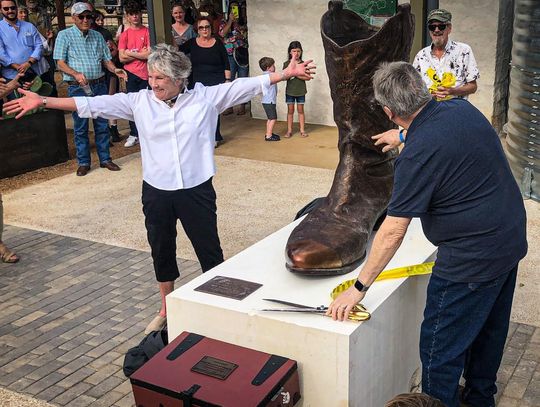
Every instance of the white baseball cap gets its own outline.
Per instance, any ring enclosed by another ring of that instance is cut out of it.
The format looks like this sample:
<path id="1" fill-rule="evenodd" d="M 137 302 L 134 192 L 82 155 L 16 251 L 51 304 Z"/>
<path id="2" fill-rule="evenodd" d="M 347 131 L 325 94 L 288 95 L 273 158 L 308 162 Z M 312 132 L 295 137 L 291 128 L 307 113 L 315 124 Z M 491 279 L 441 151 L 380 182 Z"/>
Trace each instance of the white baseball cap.
<path id="1" fill-rule="evenodd" d="M 77 15 L 81 14 L 85 11 L 93 12 L 92 8 L 90 4 L 85 2 L 77 2 L 72 6 L 71 10 L 71 14 L 73 15 Z"/>

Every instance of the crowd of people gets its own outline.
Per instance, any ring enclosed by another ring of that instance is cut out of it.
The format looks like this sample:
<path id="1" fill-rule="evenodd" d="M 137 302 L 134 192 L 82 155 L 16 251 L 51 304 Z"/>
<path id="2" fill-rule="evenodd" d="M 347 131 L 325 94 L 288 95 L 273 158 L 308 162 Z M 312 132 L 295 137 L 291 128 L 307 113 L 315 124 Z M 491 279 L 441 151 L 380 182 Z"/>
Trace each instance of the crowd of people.
<path id="1" fill-rule="evenodd" d="M 31 80 L 38 74 L 43 81 L 54 86 L 50 96 L 57 96 L 55 77 L 56 69 L 64 74 L 62 78 L 69 86 L 68 95 L 83 94 L 93 96 L 118 93 L 122 87 L 114 69 L 123 69 L 128 78 L 124 91 L 135 92 L 148 87 L 146 59 L 150 49 L 149 29 L 143 25 L 143 7 L 137 0 L 128 1 L 124 7 L 124 17 L 114 36 L 105 25 L 106 16 L 87 1 L 71 10 L 72 27 L 55 34 L 50 16 L 39 5 L 37 0 L 26 0 L 25 5 L 18 5 L 15 0 L 3 0 L 2 15 L 5 23 L 14 27 L 21 27 L 23 35 L 15 33 L 19 30 L 0 29 L 0 62 L 4 79 L 13 79 L 17 71 L 25 74 L 25 81 Z M 179 0 L 171 4 L 171 25 L 172 43 L 189 56 L 192 62 L 192 74 L 187 85 L 192 89 L 196 81 L 209 86 L 249 76 L 249 63 L 246 1 L 229 2 L 228 13 L 223 13 L 210 2 L 202 2 L 198 9 L 191 0 Z M 298 78 L 291 78 L 287 83 L 285 100 L 288 107 L 286 139 L 291 137 L 294 111 L 297 105 L 300 137 L 306 137 L 304 106 L 307 89 L 304 81 Z M 110 160 L 109 145 L 121 141 L 116 120 L 110 119 L 105 127 L 105 121 L 99 118 L 93 121 L 96 126 L 95 141 L 100 164 L 114 171 L 121 169 Z M 78 164 L 77 176 L 85 176 L 90 169 L 88 130 L 88 120 L 82 120 L 74 113 L 74 130 Z M 265 98 L 265 110 L 269 116 L 265 141 L 280 141 L 280 136 L 272 132 L 273 124 L 277 118 L 275 94 L 273 99 Z M 302 47 L 299 41 L 291 41 L 283 67 L 287 66 L 291 58 L 302 61 Z M 75 32 L 80 33 L 85 40 L 80 44 L 86 52 L 66 54 L 66 38 L 70 38 L 71 43 L 76 44 Z M 130 131 L 123 146 L 132 147 L 139 143 L 137 126 L 130 121 Z M 246 104 L 225 110 L 224 115 L 232 114 L 235 109 L 238 116 L 246 113 Z M 223 141 L 218 117 L 215 138 L 216 147 Z M 99 51 L 95 58 L 90 58 L 90 41 Z M 96 36 L 94 32 L 99 33 L 103 40 Z M 12 99 L 15 95 L 11 93 L 7 98 Z"/>
<path id="2" fill-rule="evenodd" d="M 398 249 L 413 216 L 421 218 L 425 235 L 440 248 L 428 289 L 420 342 L 423 391 L 451 407 L 458 406 L 460 397 L 471 405 L 494 405 L 495 381 L 503 352 L 519 261 L 526 255 L 525 212 L 517 184 L 513 178 L 496 134 L 482 114 L 464 99 L 476 91 L 479 72 L 470 46 L 449 40 L 453 15 L 444 9 L 432 10 L 426 19 L 433 44 L 419 51 L 412 64 L 397 62 L 381 66 L 372 78 L 376 100 L 391 121 L 402 128 L 376 135 L 374 143 L 388 149 L 406 143 L 396 162 L 394 186 L 387 217 L 379 229 L 367 260 L 354 285 L 335 299 L 327 314 L 344 321 Z M 22 89 L 24 97 L 7 102 L 5 110 L 20 117 L 30 110 L 40 107 L 73 111 L 79 176 L 89 172 L 88 119 L 93 118 L 100 166 L 118 171 L 108 152 L 111 123 L 106 120 L 125 119 L 130 121 L 129 145 L 141 144 L 143 173 L 142 203 L 147 232 L 162 302 L 160 312 L 148 326 L 147 333 L 165 326 L 167 314 L 165 296 L 171 292 L 179 275 L 176 259 L 176 222 L 180 220 L 205 272 L 223 261 L 216 220 L 216 196 L 211 180 L 216 171 L 213 159 L 215 143 L 220 141 L 219 117 L 236 105 L 240 115 L 250 98 L 260 93 L 267 118 L 265 140 L 280 141 L 280 136 L 275 134 L 277 82 L 286 81 L 287 138 L 292 136 L 295 105 L 298 112 L 301 137 L 306 137 L 304 108 L 307 81 L 313 77 L 315 66 L 303 59 L 301 42 L 290 42 L 282 72 L 276 72 L 275 60 L 267 55 L 258 62 L 263 74 L 250 79 L 243 49 L 247 51 L 247 29 L 242 24 L 242 5 L 233 2 L 227 19 L 208 6 L 195 9 L 192 3 L 174 3 L 171 10 L 173 44 L 160 44 L 151 49 L 148 30 L 142 23 L 142 10 L 137 3 L 126 4 L 126 22 L 119 28 L 117 52 L 112 38 L 106 38 L 94 24 L 100 17 L 89 3 L 78 2 L 71 9 L 74 26 L 57 34 L 53 57 L 69 86 L 69 98 L 44 97 Z M 19 14 L 14 0 L 1 0 L 3 19 L 0 23 L 0 60 L 2 67 L 1 94 L 10 96 L 18 81 L 30 83 L 29 69 L 37 75 L 46 74 L 39 62 L 51 37 L 50 27 L 41 32 L 27 21 L 44 22 L 29 0 L 26 11 Z M 4 262 L 18 262 L 18 257 L 0 242 L 0 256 Z M 127 80 L 128 93 L 117 93 L 110 81 L 116 77 Z M 462 396 L 458 394 L 458 382 L 465 369 L 466 384 Z"/>

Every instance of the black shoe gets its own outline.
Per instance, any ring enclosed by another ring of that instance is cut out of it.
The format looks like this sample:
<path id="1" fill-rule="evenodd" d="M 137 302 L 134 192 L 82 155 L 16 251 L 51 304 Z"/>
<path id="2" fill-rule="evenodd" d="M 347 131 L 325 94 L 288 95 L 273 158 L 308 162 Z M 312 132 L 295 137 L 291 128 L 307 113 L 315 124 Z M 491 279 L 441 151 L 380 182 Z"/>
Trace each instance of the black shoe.
<path id="1" fill-rule="evenodd" d="M 280 141 L 280 136 L 276 134 L 272 133 L 273 134 L 269 137 L 265 136 L 265 141 Z"/>
<path id="2" fill-rule="evenodd" d="M 111 126 L 108 128 L 109 132 L 110 138 L 112 142 L 117 142 L 121 141 L 117 126 Z"/>
<path id="3" fill-rule="evenodd" d="M 120 171 L 121 169 L 120 167 L 111 160 L 111 161 L 106 162 L 104 163 L 100 163 L 100 167 L 103 168 L 105 168 L 111 171 Z"/>
<path id="4" fill-rule="evenodd" d="M 87 174 L 90 170 L 90 166 L 80 165 L 82 166 L 79 166 L 76 172 L 76 175 L 79 176 L 83 176 L 87 175 Z"/>

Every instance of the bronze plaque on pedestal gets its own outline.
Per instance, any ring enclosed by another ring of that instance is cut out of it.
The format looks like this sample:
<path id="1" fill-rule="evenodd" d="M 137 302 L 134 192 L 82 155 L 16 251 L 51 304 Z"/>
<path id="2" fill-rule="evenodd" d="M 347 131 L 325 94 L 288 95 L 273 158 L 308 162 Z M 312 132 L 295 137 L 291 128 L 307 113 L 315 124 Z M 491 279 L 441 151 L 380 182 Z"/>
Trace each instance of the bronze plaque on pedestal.
<path id="1" fill-rule="evenodd" d="M 241 300 L 245 298 L 262 286 L 261 284 L 234 278 L 222 276 L 216 276 L 193 290 L 239 300 Z"/>

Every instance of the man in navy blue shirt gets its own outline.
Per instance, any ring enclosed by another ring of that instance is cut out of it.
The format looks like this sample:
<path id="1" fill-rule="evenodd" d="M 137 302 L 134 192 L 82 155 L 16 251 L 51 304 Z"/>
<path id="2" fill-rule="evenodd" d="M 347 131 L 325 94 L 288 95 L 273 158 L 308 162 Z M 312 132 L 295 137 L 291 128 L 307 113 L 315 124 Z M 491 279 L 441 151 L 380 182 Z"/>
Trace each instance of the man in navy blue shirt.
<path id="1" fill-rule="evenodd" d="M 368 288 L 397 251 L 413 216 L 421 219 L 424 234 L 439 250 L 427 291 L 427 297 L 420 337 L 420 353 L 422 364 L 422 391 L 439 399 L 449 407 L 459 407 L 458 384 L 462 373 L 466 381 L 462 399 L 467 405 L 478 407 L 494 406 L 495 382 L 507 334 L 518 263 L 527 253 L 525 210 L 519 189 L 511 173 L 500 142 L 494 130 L 482 114 L 467 101 L 458 99 L 441 102 L 433 100 L 417 71 L 407 62 L 395 62 L 381 67 L 373 77 L 375 98 L 392 121 L 407 130 L 405 145 L 395 164 L 394 187 L 386 218 L 375 237 L 368 259 L 359 274 L 356 284 L 336 299 L 328 309 L 334 319 L 344 320 L 355 304 L 362 300 Z M 397 129 L 378 135 L 377 144 L 396 145 Z"/>

